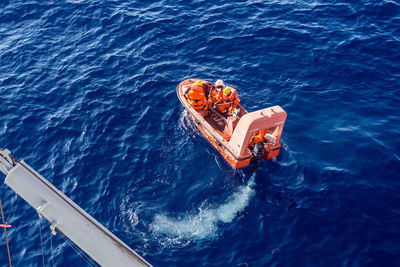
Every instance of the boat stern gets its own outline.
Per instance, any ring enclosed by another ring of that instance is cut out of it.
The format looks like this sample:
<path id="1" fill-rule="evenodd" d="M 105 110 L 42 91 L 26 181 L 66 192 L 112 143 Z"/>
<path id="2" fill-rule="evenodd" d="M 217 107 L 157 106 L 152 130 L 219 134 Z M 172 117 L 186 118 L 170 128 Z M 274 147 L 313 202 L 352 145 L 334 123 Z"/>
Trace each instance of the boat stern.
<path id="1" fill-rule="evenodd" d="M 237 156 L 246 155 L 251 151 L 255 157 L 260 158 L 269 159 L 276 158 L 280 152 L 281 144 L 280 140 L 287 115 L 285 111 L 279 106 L 271 107 L 256 111 L 246 114 L 241 118 L 236 127 L 228 144 L 237 155 Z M 260 145 L 256 148 L 255 144 L 250 144 L 251 139 L 259 132 L 265 130 L 265 135 L 262 142 L 262 149 Z M 261 153 L 260 156 L 256 154 Z"/>

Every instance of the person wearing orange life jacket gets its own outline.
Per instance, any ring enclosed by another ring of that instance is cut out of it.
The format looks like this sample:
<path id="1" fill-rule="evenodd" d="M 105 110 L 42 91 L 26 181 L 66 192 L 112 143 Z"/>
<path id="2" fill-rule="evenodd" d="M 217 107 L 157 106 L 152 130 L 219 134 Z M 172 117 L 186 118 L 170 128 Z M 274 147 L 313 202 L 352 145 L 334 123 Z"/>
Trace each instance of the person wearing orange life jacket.
<path id="1" fill-rule="evenodd" d="M 213 104 L 217 102 L 220 95 L 220 93 L 224 88 L 225 86 L 222 80 L 218 79 L 215 84 L 211 90 L 209 94 L 208 99 L 209 108 L 213 107 Z"/>
<path id="2" fill-rule="evenodd" d="M 264 129 L 265 130 L 261 130 L 256 133 L 256 135 L 252 136 L 249 143 L 249 147 L 252 149 L 256 143 L 257 144 L 259 142 L 264 142 L 264 138 L 266 134 L 266 130 Z"/>
<path id="3" fill-rule="evenodd" d="M 258 160 L 263 158 L 265 151 L 264 142 L 266 141 L 265 137 L 266 135 L 266 131 L 264 128 L 263 130 L 259 130 L 255 135 L 251 137 L 248 148 L 252 151 L 253 156 L 252 160 L 251 160 L 254 164 L 253 168 L 257 168 L 257 166 Z"/>
<path id="4" fill-rule="evenodd" d="M 226 87 L 225 89 L 217 94 L 217 100 L 215 104 L 215 105 L 221 113 L 227 114 L 227 117 L 231 115 L 233 110 L 237 107 L 240 101 L 240 99 L 237 95 L 237 90 L 230 87 Z"/>
<path id="5" fill-rule="evenodd" d="M 189 104 L 195 109 L 198 110 L 208 110 L 208 103 L 206 97 L 204 93 L 202 81 L 198 80 L 196 83 L 191 86 L 189 90 L 185 95 Z"/>
<path id="6" fill-rule="evenodd" d="M 214 93 L 215 91 L 214 95 L 215 95 L 224 90 L 225 88 L 225 86 L 222 80 L 220 80 L 220 79 L 216 81 L 215 85 L 215 89 Z"/>

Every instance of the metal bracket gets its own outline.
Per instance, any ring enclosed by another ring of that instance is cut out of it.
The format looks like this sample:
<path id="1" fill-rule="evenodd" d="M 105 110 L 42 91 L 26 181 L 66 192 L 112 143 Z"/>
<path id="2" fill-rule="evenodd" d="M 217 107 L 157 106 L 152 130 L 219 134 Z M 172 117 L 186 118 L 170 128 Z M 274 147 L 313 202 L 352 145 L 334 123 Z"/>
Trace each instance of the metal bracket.
<path id="1" fill-rule="evenodd" d="M 37 208 L 36 209 L 37 212 L 40 218 L 44 217 L 42 215 L 43 210 L 50 204 L 47 202 L 42 202 L 40 206 Z"/>
<path id="2" fill-rule="evenodd" d="M 7 149 L 1 149 L 0 147 L 0 171 L 7 175 L 10 170 L 12 169 L 15 164 L 15 163 L 11 155 L 11 152 Z"/>
<path id="3" fill-rule="evenodd" d="M 51 233 L 54 235 L 56 235 L 56 229 L 58 225 L 58 222 L 55 223 L 50 225 Z"/>

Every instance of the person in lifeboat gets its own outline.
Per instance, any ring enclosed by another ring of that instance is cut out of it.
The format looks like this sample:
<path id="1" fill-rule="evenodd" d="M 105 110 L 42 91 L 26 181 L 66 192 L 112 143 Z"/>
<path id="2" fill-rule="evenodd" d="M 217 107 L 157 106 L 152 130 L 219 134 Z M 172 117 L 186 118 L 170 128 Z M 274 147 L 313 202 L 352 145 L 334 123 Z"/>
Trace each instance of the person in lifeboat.
<path id="1" fill-rule="evenodd" d="M 203 110 L 207 111 L 208 109 L 208 102 L 203 88 L 203 84 L 201 80 L 199 80 L 195 82 L 197 83 L 192 84 L 185 94 L 185 96 L 188 102 L 194 109 L 199 110 Z"/>
<path id="2" fill-rule="evenodd" d="M 255 135 L 251 137 L 249 144 L 249 146 L 252 150 L 254 146 L 259 142 L 264 142 L 265 140 L 266 130 L 259 130 L 261 131 L 257 131 Z"/>
<path id="3" fill-rule="evenodd" d="M 249 148 L 252 152 L 257 143 L 261 142 L 262 143 L 266 143 L 271 146 L 275 146 L 276 144 L 276 139 L 271 133 L 267 133 L 267 130 L 263 129 L 256 132 L 255 135 L 252 136 L 249 143 Z"/>
<path id="4" fill-rule="evenodd" d="M 237 107 L 240 102 L 240 98 L 238 97 L 236 89 L 229 87 L 224 86 L 221 80 L 216 81 L 216 89 L 214 94 L 215 95 L 210 97 L 212 97 L 213 107 L 217 109 L 220 113 L 224 114 L 229 117 L 232 113 Z"/>

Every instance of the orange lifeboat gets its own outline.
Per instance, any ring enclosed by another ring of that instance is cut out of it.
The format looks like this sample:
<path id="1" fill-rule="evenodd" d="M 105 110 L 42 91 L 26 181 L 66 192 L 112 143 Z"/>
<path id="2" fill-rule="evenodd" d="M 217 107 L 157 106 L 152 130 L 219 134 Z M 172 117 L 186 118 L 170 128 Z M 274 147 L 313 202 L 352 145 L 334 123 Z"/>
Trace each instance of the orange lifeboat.
<path id="1" fill-rule="evenodd" d="M 199 81 L 201 81 L 205 96 L 209 99 L 216 88 L 215 84 L 199 79 L 186 79 L 177 86 L 177 94 L 179 99 L 184 107 L 188 112 L 191 119 L 200 131 L 211 144 L 233 168 L 243 168 L 248 166 L 252 160 L 271 159 L 277 157 L 282 146 L 280 140 L 287 115 L 285 111 L 279 106 L 274 106 L 248 113 L 243 106 L 239 103 L 230 115 L 222 114 L 215 105 L 202 109 L 195 108 L 188 100 L 186 93 Z"/>

